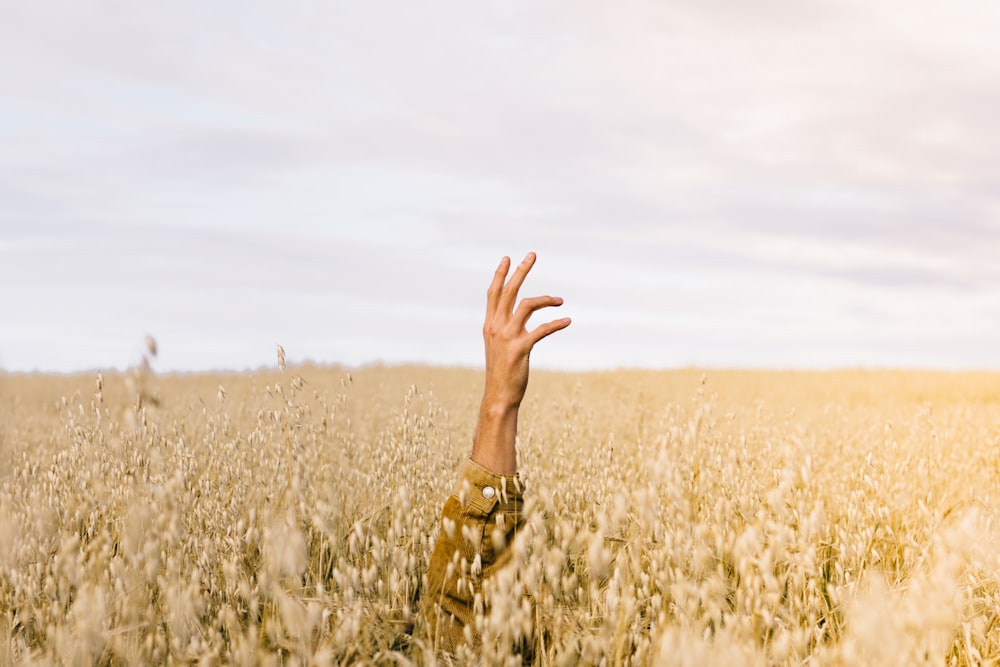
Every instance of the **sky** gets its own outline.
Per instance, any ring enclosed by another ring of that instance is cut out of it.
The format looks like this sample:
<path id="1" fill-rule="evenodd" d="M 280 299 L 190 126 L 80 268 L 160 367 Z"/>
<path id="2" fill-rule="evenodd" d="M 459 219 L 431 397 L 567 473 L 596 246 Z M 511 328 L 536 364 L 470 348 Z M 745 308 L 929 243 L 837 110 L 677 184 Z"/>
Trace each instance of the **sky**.
<path id="1" fill-rule="evenodd" d="M 501 256 L 539 255 L 521 295 L 553 294 L 566 301 L 551 317 L 572 316 L 572 327 L 541 342 L 531 356 L 534 367 L 574 370 L 643 367 L 837 368 L 841 367 L 1000 368 L 1000 39 L 1000 4 L 983 0 L 730 0 L 451 2 L 104 1 L 41 0 L 0 7 L 0 370 L 67 372 L 128 367 L 141 361 L 146 334 L 157 338 L 159 371 L 243 370 L 276 365 L 280 343 L 290 363 L 481 365 L 485 290 Z"/>

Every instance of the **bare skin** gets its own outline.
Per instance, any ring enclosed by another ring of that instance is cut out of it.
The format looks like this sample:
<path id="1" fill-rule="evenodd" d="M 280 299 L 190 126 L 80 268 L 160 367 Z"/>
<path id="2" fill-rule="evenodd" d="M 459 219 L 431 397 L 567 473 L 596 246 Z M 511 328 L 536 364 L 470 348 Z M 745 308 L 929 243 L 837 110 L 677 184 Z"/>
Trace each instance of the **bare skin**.
<path id="1" fill-rule="evenodd" d="M 487 294 L 487 310 L 483 331 L 486 356 L 485 387 L 475 434 L 471 460 L 496 474 L 511 475 L 516 472 L 516 442 L 518 411 L 525 394 L 529 375 L 529 355 L 535 344 L 543 338 L 570 325 L 570 318 L 561 318 L 544 323 L 528 331 L 526 327 L 529 317 L 541 308 L 561 306 L 563 302 L 562 297 L 540 296 L 522 299 L 515 307 L 520 289 L 536 258 L 535 253 L 529 253 L 507 280 L 511 262 L 508 256 L 503 258 L 495 273 Z"/>

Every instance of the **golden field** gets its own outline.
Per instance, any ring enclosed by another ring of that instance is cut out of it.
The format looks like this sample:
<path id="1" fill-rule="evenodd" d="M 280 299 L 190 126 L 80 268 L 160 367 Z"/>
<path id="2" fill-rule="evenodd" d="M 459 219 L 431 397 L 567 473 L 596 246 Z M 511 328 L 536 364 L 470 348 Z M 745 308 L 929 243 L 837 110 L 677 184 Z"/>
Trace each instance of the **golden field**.
<path id="1" fill-rule="evenodd" d="M 514 567 L 492 583 L 492 611 L 479 620 L 487 641 L 480 654 L 461 654 L 459 663 L 519 664 L 506 647 L 526 633 L 538 637 L 537 663 L 549 665 L 974 665 L 1000 662 L 1000 374 L 882 371 L 792 372 L 692 371 L 534 374 L 521 412 L 520 465 L 528 486 L 528 520 L 513 548 Z M 415 614 L 416 599 L 457 465 L 469 453 L 481 388 L 481 374 L 470 370 L 409 367 L 345 369 L 304 367 L 254 374 L 158 376 L 146 373 L 66 376 L 0 375 L 0 664 L 446 664 Z"/>

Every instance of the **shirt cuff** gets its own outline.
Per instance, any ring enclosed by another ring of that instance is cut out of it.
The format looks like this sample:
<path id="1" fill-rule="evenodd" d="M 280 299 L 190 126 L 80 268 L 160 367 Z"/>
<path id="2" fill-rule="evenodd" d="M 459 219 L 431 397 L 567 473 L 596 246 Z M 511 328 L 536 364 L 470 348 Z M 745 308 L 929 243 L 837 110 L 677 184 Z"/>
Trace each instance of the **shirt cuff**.
<path id="1" fill-rule="evenodd" d="M 474 509 L 487 514 L 500 502 L 507 504 L 521 501 L 523 496 L 523 482 L 517 474 L 509 475 L 499 475 L 488 470 L 470 459 L 466 459 L 460 466 L 457 484 L 454 493 L 464 508 L 470 506 Z"/>

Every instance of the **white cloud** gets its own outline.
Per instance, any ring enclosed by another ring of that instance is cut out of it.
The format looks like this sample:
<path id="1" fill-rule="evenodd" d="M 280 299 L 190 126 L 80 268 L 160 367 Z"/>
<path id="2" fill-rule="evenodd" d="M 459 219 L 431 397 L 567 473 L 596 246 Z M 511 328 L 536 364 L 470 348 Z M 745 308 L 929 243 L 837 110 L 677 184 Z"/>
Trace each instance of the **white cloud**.
<path id="1" fill-rule="evenodd" d="M 0 282 L 15 286 L 2 306 L 19 324 L 0 333 L 7 368 L 71 368 L 120 363 L 121 338 L 155 329 L 176 339 L 176 367 L 270 363 L 276 336 L 314 358 L 355 363 L 373 359 L 479 363 L 477 332 L 482 289 L 498 256 L 536 249 L 542 258 L 529 285 L 564 295 L 575 327 L 537 354 L 541 363 L 571 367 L 629 364 L 819 365 L 842 364 L 1000 365 L 992 346 L 1000 304 L 991 296 L 998 279 L 997 127 L 1000 11 L 991 3 L 815 1 L 409 3 L 389 2 L 289 6 L 274 2 L 97 4 L 53 1 L 9 7 L 0 26 L 0 200 Z M 84 329 L 95 342 L 74 346 Z"/>

